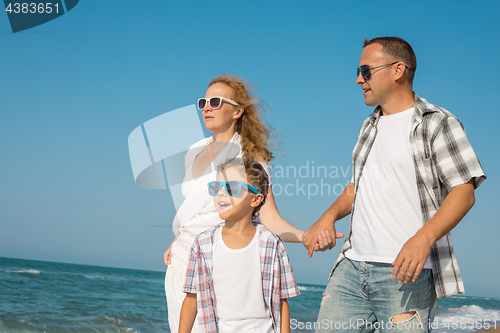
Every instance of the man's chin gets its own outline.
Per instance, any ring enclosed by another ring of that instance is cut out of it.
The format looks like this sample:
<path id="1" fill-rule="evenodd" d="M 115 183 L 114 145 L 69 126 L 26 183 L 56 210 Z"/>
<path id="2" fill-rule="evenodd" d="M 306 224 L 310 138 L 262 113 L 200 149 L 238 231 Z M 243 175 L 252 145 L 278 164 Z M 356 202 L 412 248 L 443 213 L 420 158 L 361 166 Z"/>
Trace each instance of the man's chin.
<path id="1" fill-rule="evenodd" d="M 379 106 L 377 105 L 379 104 L 369 99 L 365 99 L 364 103 L 366 103 L 364 104 L 371 107 L 375 106 Z"/>

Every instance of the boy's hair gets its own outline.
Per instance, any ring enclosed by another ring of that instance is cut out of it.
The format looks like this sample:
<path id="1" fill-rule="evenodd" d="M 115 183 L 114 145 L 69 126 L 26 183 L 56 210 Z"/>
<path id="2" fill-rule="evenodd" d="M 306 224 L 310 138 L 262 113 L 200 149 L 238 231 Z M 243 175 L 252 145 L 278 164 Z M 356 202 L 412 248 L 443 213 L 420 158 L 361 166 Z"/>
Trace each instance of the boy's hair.
<path id="1" fill-rule="evenodd" d="M 249 184 L 256 188 L 264 197 L 261 203 L 256 207 L 254 209 L 252 216 L 253 219 L 257 218 L 260 210 L 264 203 L 268 193 L 269 187 L 269 177 L 263 166 L 258 162 L 251 159 L 249 155 L 245 153 L 242 158 L 233 158 L 226 161 L 218 166 L 218 172 L 222 172 L 226 169 L 232 167 L 236 167 L 242 169 L 244 168 L 246 177 Z"/>

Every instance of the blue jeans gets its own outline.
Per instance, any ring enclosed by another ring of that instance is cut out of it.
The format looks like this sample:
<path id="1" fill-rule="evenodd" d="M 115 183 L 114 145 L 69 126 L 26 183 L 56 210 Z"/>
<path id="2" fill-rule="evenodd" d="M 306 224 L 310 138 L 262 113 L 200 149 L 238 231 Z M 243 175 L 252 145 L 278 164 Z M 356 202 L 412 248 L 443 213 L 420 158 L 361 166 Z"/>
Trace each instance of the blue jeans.
<path id="1" fill-rule="evenodd" d="M 387 263 L 365 262 L 354 261 L 347 258 L 340 262 L 334 271 L 326 288 L 323 297 L 316 327 L 316 332 L 354 332 L 358 333 L 373 332 L 378 329 L 380 333 L 390 332 L 397 333 L 430 332 L 430 324 L 434 318 L 437 301 L 431 269 L 424 269 L 418 279 L 414 282 L 399 284 L 396 279 L 392 278 L 392 265 Z M 410 312 L 413 316 L 406 320 L 394 322 L 392 316 L 400 314 Z"/>

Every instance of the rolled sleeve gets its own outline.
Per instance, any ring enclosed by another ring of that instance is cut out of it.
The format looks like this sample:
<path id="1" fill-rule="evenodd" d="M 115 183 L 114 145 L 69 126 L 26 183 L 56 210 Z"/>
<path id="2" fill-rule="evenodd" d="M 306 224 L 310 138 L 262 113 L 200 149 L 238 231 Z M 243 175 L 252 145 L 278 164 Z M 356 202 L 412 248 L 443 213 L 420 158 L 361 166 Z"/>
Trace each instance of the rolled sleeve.
<path id="1" fill-rule="evenodd" d="M 474 188 L 477 188 L 486 178 L 485 174 L 475 153 L 466 135 L 464 128 L 458 119 L 451 117 L 447 117 L 444 121 L 433 142 L 433 146 L 434 156 L 440 180 L 450 192 L 454 186 L 466 183 L 473 178 Z"/>
<path id="2" fill-rule="evenodd" d="M 288 256 L 284 247 L 281 243 L 278 250 L 280 253 L 279 259 L 280 261 L 280 288 L 281 292 L 280 294 L 280 298 L 287 298 L 294 297 L 300 295 L 294 276 L 292 268 Z"/>
<path id="3" fill-rule="evenodd" d="M 190 252 L 187 270 L 186 271 L 185 281 L 183 289 L 184 293 L 197 293 L 198 287 L 198 266 L 197 262 L 198 252 L 198 245 L 196 242 L 191 249 Z"/>

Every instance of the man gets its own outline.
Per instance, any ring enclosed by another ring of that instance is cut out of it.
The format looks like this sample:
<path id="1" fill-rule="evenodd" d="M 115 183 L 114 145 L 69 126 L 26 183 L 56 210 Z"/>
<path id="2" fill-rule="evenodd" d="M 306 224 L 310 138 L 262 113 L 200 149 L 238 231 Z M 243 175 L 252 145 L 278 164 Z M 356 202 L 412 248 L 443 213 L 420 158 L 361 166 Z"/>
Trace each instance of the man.
<path id="1" fill-rule="evenodd" d="M 429 103 L 413 92 L 412 83 L 416 67 L 416 57 L 410 45 L 399 37 L 381 37 L 365 41 L 360 60 L 356 82 L 364 90 L 365 105 L 378 107 L 363 123 L 353 154 L 353 176 L 350 184 L 317 222 L 306 231 L 303 241 L 311 256 L 315 242 L 323 240 L 326 231 L 331 235 L 335 234 L 335 222 L 351 213 L 350 231 L 332 271 L 321 305 L 316 332 L 373 332 L 377 327 L 380 332 L 429 332 L 438 298 L 464 293 L 462 279 L 458 268 L 449 233 L 460 221 L 475 203 L 474 191 L 486 177 L 459 121 L 450 112 Z"/>

